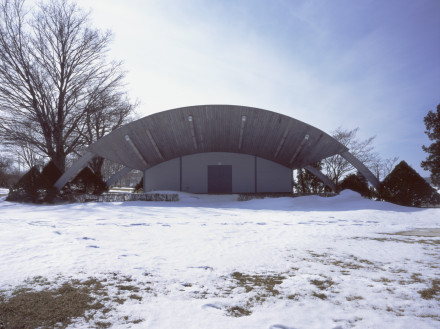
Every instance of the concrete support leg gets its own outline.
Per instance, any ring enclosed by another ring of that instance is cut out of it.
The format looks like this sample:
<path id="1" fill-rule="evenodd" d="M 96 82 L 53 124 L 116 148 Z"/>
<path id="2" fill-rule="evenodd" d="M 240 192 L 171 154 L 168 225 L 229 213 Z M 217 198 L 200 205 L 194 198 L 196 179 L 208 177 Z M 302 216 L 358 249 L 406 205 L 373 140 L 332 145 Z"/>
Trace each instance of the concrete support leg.
<path id="1" fill-rule="evenodd" d="M 117 172 L 109 178 L 106 182 L 107 187 L 110 187 L 120 179 L 131 171 L 132 171 L 132 168 L 126 167 L 124 167 L 124 168 Z"/>
<path id="2" fill-rule="evenodd" d="M 304 168 L 315 176 L 319 179 L 334 192 L 337 192 L 335 184 L 324 174 L 319 170 L 310 165 L 309 165 L 305 167 Z"/>
<path id="3" fill-rule="evenodd" d="M 380 183 L 374 174 L 360 161 L 348 151 L 345 152 L 340 154 L 340 155 L 354 166 L 377 190 L 379 187 Z"/>
<path id="4" fill-rule="evenodd" d="M 64 173 L 57 181 L 54 185 L 58 190 L 61 190 L 67 182 L 68 182 L 78 174 L 82 169 L 86 167 L 91 160 L 95 157 L 95 154 L 91 153 L 92 152 L 87 152 L 78 160 L 74 162 L 74 164 L 67 170 Z"/>

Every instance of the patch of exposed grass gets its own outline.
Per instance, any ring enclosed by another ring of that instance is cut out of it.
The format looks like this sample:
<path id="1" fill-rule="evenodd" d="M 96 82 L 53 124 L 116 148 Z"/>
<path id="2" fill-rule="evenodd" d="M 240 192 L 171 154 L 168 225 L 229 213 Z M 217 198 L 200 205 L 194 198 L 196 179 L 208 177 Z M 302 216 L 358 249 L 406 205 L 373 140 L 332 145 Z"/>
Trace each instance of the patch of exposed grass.
<path id="1" fill-rule="evenodd" d="M 319 298 L 323 300 L 326 300 L 327 299 L 327 295 L 323 294 L 325 293 L 320 293 L 314 292 L 311 294 L 315 297 Z"/>
<path id="2" fill-rule="evenodd" d="M 335 282 L 330 279 L 323 280 L 313 279 L 309 281 L 311 282 L 310 283 L 314 285 L 319 289 L 322 290 L 326 290 L 335 284 Z"/>
<path id="3" fill-rule="evenodd" d="M 347 269 L 354 270 L 362 269 L 366 266 L 364 266 L 358 263 L 347 261 L 335 260 L 331 260 L 327 262 L 332 265 L 334 265 L 340 267 L 344 269 L 344 270 L 342 271 L 347 272 Z"/>
<path id="4" fill-rule="evenodd" d="M 252 296 L 248 297 L 244 306 L 235 306 L 226 308 L 226 315 L 236 317 L 247 316 L 252 313 L 252 309 L 255 304 L 260 304 L 266 301 L 270 297 L 274 297 L 280 295 L 280 291 L 274 287 L 278 285 L 282 284 L 286 277 L 280 274 L 246 274 L 239 272 L 234 272 L 230 275 L 233 280 L 233 285 L 226 289 L 224 289 L 224 293 L 229 294 L 236 288 L 243 288 L 246 293 L 254 293 Z"/>
<path id="5" fill-rule="evenodd" d="M 420 290 L 418 291 L 422 298 L 425 299 L 432 299 L 436 297 L 438 295 L 440 295 L 440 280 L 432 280 L 431 285 L 431 287 L 426 289 Z"/>
<path id="6" fill-rule="evenodd" d="M 436 238 L 429 239 L 424 239 L 404 238 L 394 238 L 388 237 L 384 238 L 370 237 L 355 237 L 352 239 L 363 240 L 372 240 L 382 242 L 395 242 L 411 244 L 416 244 L 435 245 L 439 245 L 440 243 L 440 239 Z"/>
<path id="7" fill-rule="evenodd" d="M 375 265 L 374 263 L 366 259 L 361 259 L 357 257 L 353 256 L 353 258 L 354 260 L 364 264 L 372 266 Z"/>
<path id="8" fill-rule="evenodd" d="M 411 276 L 411 280 L 412 278 L 413 282 L 416 282 L 420 283 L 424 282 L 422 278 L 421 279 L 422 274 L 420 273 L 414 273 Z"/>
<path id="9" fill-rule="evenodd" d="M 388 312 L 394 313 L 397 316 L 404 316 L 404 314 L 405 310 L 401 308 L 393 309 L 392 307 L 388 306 L 386 308 L 387 313 Z"/>
<path id="10" fill-rule="evenodd" d="M 335 259 L 331 254 L 325 253 L 320 254 L 309 250 L 309 254 L 314 258 L 317 258 L 322 264 L 327 265 L 331 265 L 336 266 L 342 269 L 340 274 L 346 275 L 350 274 L 349 270 L 357 270 L 367 268 L 371 268 L 380 269 L 379 265 L 368 260 L 357 257 L 353 255 L 346 256 L 343 260 L 341 259 Z"/>
<path id="11" fill-rule="evenodd" d="M 101 329 L 101 328 L 103 329 L 111 327 L 112 323 L 103 321 L 98 321 L 94 324 L 96 324 L 97 328 Z"/>
<path id="12" fill-rule="evenodd" d="M 136 293 L 140 291 L 140 288 L 136 286 L 132 285 L 117 285 L 117 288 L 122 291 L 127 291 L 134 292 Z"/>
<path id="13" fill-rule="evenodd" d="M 153 290 L 149 287 L 144 287 L 129 276 L 121 275 L 117 273 L 109 273 L 103 278 L 92 277 L 84 280 L 73 279 L 69 280 L 59 276 L 52 282 L 43 277 L 38 276 L 25 280 L 23 284 L 10 291 L 0 291 L 0 329 L 30 329 L 39 328 L 43 329 L 52 328 L 65 328 L 77 321 L 87 321 L 87 328 L 107 328 L 114 324 L 110 312 L 119 305 L 124 304 L 128 299 L 141 301 L 143 297 L 137 292 L 149 292 Z M 140 323 L 142 319 L 129 320 L 129 323 Z M 115 287 L 117 291 L 113 290 L 109 287 Z"/>
<path id="14" fill-rule="evenodd" d="M 309 253 L 312 257 L 317 258 L 328 258 L 330 255 L 328 253 L 324 253 L 320 254 L 313 251 L 308 250 Z"/>
<path id="15" fill-rule="evenodd" d="M 399 283 L 401 285 L 405 285 L 417 283 L 422 283 L 426 281 L 422 278 L 422 274 L 420 273 L 414 273 L 410 275 L 410 280 L 400 280 Z"/>
<path id="16" fill-rule="evenodd" d="M 252 312 L 250 309 L 239 306 L 235 306 L 231 307 L 229 307 L 226 309 L 226 313 L 228 316 L 237 317 L 248 316 L 253 313 Z"/>
<path id="17" fill-rule="evenodd" d="M 86 284 L 74 284 L 71 282 L 66 282 L 57 288 L 51 288 L 47 287 L 41 290 L 37 291 L 30 289 L 24 289 L 14 290 L 10 296 L 1 296 L 0 301 L 0 311 L 1 319 L 5 328 L 21 328 L 25 329 L 38 328 L 64 328 L 71 324 L 75 318 L 86 317 L 97 313 L 97 311 L 104 308 L 104 306 L 97 295 L 101 294 L 100 287 Z M 47 282 L 38 278 L 36 282 Z"/>
<path id="18" fill-rule="evenodd" d="M 113 301 L 119 304 L 124 304 L 126 300 L 125 298 L 118 297 L 114 297 L 116 298 L 113 298 Z"/>
<path id="19" fill-rule="evenodd" d="M 40 276 L 37 276 L 27 279 L 24 281 L 26 285 L 41 286 L 47 286 L 51 284 L 47 278 Z"/>
<path id="20" fill-rule="evenodd" d="M 192 297 L 198 299 L 207 299 L 209 294 L 210 293 L 206 290 L 201 290 L 203 291 L 195 291 L 192 293 Z"/>
<path id="21" fill-rule="evenodd" d="M 238 286 L 245 288 L 245 292 L 249 292 L 257 288 L 264 291 L 264 295 L 269 296 L 275 296 L 280 294 L 279 290 L 275 289 L 275 286 L 280 284 L 287 278 L 279 274 L 271 275 L 261 275 L 255 274 L 251 275 L 238 272 L 231 273 L 232 278 L 236 281 Z"/>
<path id="22" fill-rule="evenodd" d="M 385 284 L 387 284 L 392 282 L 394 281 L 385 277 L 382 277 L 378 279 L 373 279 L 373 281 L 377 282 L 381 282 Z"/>
<path id="23" fill-rule="evenodd" d="M 139 300 L 137 301 L 142 301 L 143 298 L 141 298 L 143 297 L 135 294 L 131 294 L 129 297 L 130 299 Z"/>

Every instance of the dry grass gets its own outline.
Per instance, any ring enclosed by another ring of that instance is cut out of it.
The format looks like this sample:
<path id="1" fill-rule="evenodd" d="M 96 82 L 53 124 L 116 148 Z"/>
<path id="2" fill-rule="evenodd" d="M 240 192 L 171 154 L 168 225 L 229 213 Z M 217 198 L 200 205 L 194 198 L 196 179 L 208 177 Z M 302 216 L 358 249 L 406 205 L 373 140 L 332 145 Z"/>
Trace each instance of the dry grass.
<path id="1" fill-rule="evenodd" d="M 64 328 L 73 322 L 75 318 L 83 318 L 90 317 L 104 307 L 98 296 L 102 293 L 102 285 L 84 283 L 77 285 L 67 281 L 58 288 L 45 288 L 39 291 L 31 291 L 27 289 L 20 288 L 16 290 L 8 297 L 4 296 L 0 296 L 0 317 L 6 329 L 13 328 L 27 329 L 40 328 Z M 95 327 L 101 327 L 97 323 Z"/>
<path id="2" fill-rule="evenodd" d="M 432 280 L 431 285 L 431 287 L 423 290 L 418 291 L 422 298 L 425 299 L 432 299 L 439 295 L 440 298 L 440 280 Z"/>
<path id="3" fill-rule="evenodd" d="M 361 240 L 370 240 L 382 242 L 396 242 L 410 244 L 414 244 L 435 245 L 439 245 L 440 243 L 440 239 L 436 238 L 429 239 L 405 238 L 393 238 L 389 237 L 383 238 L 363 237 L 355 237 L 352 239 Z"/>
<path id="4" fill-rule="evenodd" d="M 231 276 L 233 280 L 233 286 L 229 287 L 228 292 L 233 292 L 231 291 L 237 288 L 243 288 L 247 294 L 253 292 L 253 296 L 247 298 L 245 303 L 240 306 L 235 306 L 226 308 L 226 315 L 235 317 L 248 316 L 252 313 L 252 309 L 256 304 L 260 304 L 266 301 L 267 298 L 278 296 L 281 292 L 274 287 L 283 282 L 286 278 L 285 276 L 278 274 L 246 274 L 239 272 L 233 272 Z"/>
<path id="5" fill-rule="evenodd" d="M 136 286 L 132 285 L 117 285 L 117 288 L 121 291 L 125 291 L 134 292 L 136 293 L 140 291 L 140 288 Z"/>
<path id="6" fill-rule="evenodd" d="M 326 278 L 328 279 L 323 280 L 315 279 L 310 280 L 310 283 L 314 285 L 320 290 L 322 291 L 330 289 L 335 283 L 333 280 Z M 315 292 L 315 291 L 311 294 L 315 297 L 325 300 L 329 297 L 328 296 L 322 292 Z"/>
<path id="7" fill-rule="evenodd" d="M 421 279 L 422 274 L 420 273 L 413 273 L 411 276 L 412 281 L 415 282 L 420 283 L 424 282 L 422 278 Z"/>
<path id="8" fill-rule="evenodd" d="M 24 284 L 8 292 L 0 291 L 0 329 L 5 329 L 64 328 L 78 321 L 85 321 L 88 328 L 108 328 L 117 320 L 113 319 L 110 313 L 119 305 L 124 304 L 128 299 L 140 301 L 144 298 L 140 295 L 141 287 L 130 277 L 121 275 L 117 273 L 111 273 L 102 279 L 90 278 L 83 280 L 72 279 L 66 280 L 60 277 L 53 282 L 39 276 L 26 280 Z M 140 323 L 143 319 L 130 319 L 130 317 L 124 317 L 126 323 Z M 112 288 L 113 294 L 109 295 L 109 287 L 117 287 L 116 294 Z M 143 287 L 142 292 L 151 292 L 151 287 Z"/>
<path id="9" fill-rule="evenodd" d="M 327 295 L 323 294 L 325 293 L 320 293 L 314 292 L 311 294 L 315 297 L 319 298 L 323 300 L 326 300 L 328 298 Z"/>
<path id="10" fill-rule="evenodd" d="M 142 301 L 143 298 L 141 298 L 143 297 L 135 294 L 131 294 L 129 297 L 130 299 L 139 300 L 137 301 Z"/>
<path id="11" fill-rule="evenodd" d="M 313 279 L 314 280 L 310 280 L 310 284 L 311 283 L 321 290 L 326 290 L 335 284 L 335 282 L 330 279 L 323 280 Z"/>
<path id="12" fill-rule="evenodd" d="M 226 313 L 228 316 L 237 317 L 248 316 L 252 314 L 252 311 L 248 308 L 246 308 L 238 306 L 234 306 L 226 309 Z"/>
<path id="13" fill-rule="evenodd" d="M 385 277 L 381 277 L 377 279 L 372 279 L 372 281 L 377 282 L 381 282 L 385 284 L 383 285 L 386 285 L 394 281 L 390 279 Z"/>
<path id="14" fill-rule="evenodd" d="M 341 274 L 347 275 L 351 274 L 349 270 L 356 270 L 368 268 L 369 269 L 380 269 L 380 264 L 375 263 L 368 260 L 364 259 L 351 255 L 345 256 L 343 260 L 339 259 L 335 259 L 331 254 L 325 253 L 320 254 L 309 250 L 309 254 L 314 258 L 321 263 L 325 265 L 332 265 L 341 268 Z"/>
<path id="15" fill-rule="evenodd" d="M 246 292 L 250 292 L 257 288 L 266 296 L 277 296 L 280 292 L 274 286 L 281 284 L 286 278 L 283 276 L 278 274 L 272 275 L 261 275 L 255 274 L 251 275 L 238 272 L 234 272 L 231 276 L 236 282 L 238 287 L 244 287 Z"/>

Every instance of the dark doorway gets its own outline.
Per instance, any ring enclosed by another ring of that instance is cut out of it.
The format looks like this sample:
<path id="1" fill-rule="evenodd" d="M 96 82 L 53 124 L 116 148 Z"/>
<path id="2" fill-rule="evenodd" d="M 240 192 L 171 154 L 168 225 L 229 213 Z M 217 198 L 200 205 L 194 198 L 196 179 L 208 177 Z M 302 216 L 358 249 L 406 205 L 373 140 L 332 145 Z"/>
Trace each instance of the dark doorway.
<path id="1" fill-rule="evenodd" d="M 232 165 L 208 165 L 208 193 L 232 193 Z"/>

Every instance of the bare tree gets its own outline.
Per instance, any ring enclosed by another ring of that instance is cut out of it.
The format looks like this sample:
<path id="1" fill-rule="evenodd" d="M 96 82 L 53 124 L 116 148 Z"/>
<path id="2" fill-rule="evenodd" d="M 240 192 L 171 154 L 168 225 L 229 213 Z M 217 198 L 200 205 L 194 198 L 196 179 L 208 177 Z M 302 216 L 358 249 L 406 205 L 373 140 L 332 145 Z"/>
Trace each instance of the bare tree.
<path id="1" fill-rule="evenodd" d="M 124 165 L 117 163 L 107 159 L 105 159 L 103 160 L 102 171 L 102 177 L 104 181 L 107 181 L 111 176 L 115 174 L 119 171 L 125 167 Z"/>
<path id="2" fill-rule="evenodd" d="M 352 130 L 345 130 L 340 127 L 333 131 L 332 134 L 333 138 L 348 148 L 351 153 L 368 167 L 379 158 L 378 154 L 373 151 L 374 149 L 372 144 L 376 136 L 361 140 L 358 139 L 357 134 L 360 128 L 356 128 Z M 350 173 L 357 171 L 349 162 L 339 155 L 335 155 L 324 160 L 324 167 L 329 178 L 337 185 L 338 185 L 341 178 Z"/>
<path id="3" fill-rule="evenodd" d="M 15 144 L 8 143 L 5 148 L 12 157 L 18 161 L 19 168 L 25 168 L 29 169 L 35 166 L 43 167 L 45 161 L 48 157 L 43 154 L 36 148 L 26 142 L 15 141 Z M 30 136 L 34 133 L 33 129 L 27 129 L 26 135 Z M 19 128 L 22 129 L 24 134 L 24 126 Z M 36 138 L 36 136 L 33 137 Z"/>
<path id="4" fill-rule="evenodd" d="M 106 57 L 111 37 L 111 32 L 102 32 L 91 27 L 89 15 L 67 0 L 51 0 L 45 3 L 41 3 L 31 12 L 26 9 L 24 0 L 1 0 L 0 9 L 0 114 L 2 118 L 0 122 L 0 136 L 5 143 L 17 145 L 28 145 L 51 158 L 60 170 L 64 171 L 67 156 L 81 149 L 86 141 L 83 137 L 88 127 L 87 117 L 104 109 L 101 107 L 109 104 L 102 99 L 111 100 L 113 95 L 120 95 L 124 73 L 120 62 L 109 62 Z"/>
<path id="5" fill-rule="evenodd" d="M 28 144 L 23 144 L 16 147 L 14 148 L 14 152 L 13 152 L 18 158 L 20 162 L 30 169 L 34 166 L 39 166 L 40 168 L 43 167 L 44 163 L 44 156 L 43 156 L 35 150 L 34 150 L 32 146 Z"/>
<path id="6" fill-rule="evenodd" d="M 392 158 L 388 159 L 383 159 L 379 157 L 375 158 L 369 167 L 370 169 L 375 175 L 378 180 L 381 181 L 387 176 L 390 174 L 399 158 L 397 157 Z"/>
<path id="7" fill-rule="evenodd" d="M 120 127 L 133 118 L 134 109 L 137 104 L 132 104 L 128 99 L 124 93 L 114 93 L 108 94 L 104 91 L 100 93 L 100 97 L 94 105 L 94 110 L 86 113 L 84 130 L 78 132 L 82 136 L 85 145 L 89 145 L 96 141 L 108 133 Z M 102 168 L 104 159 L 100 157 L 95 157 L 89 165 L 96 175 L 102 176 L 101 169 Z"/>

